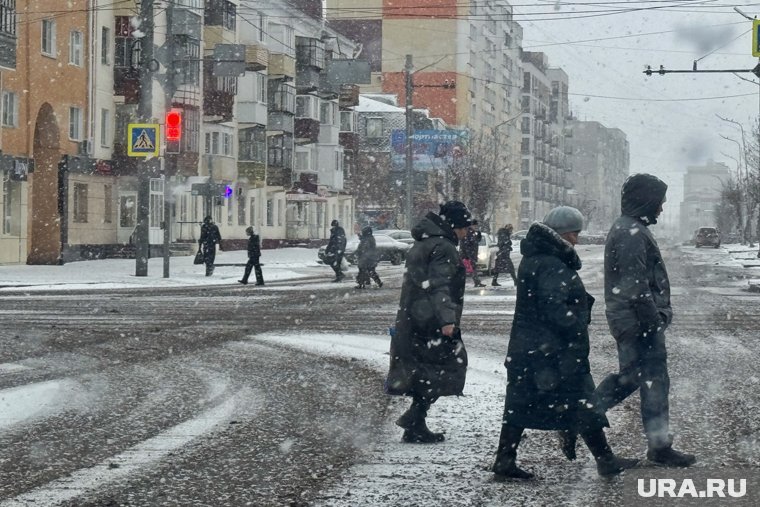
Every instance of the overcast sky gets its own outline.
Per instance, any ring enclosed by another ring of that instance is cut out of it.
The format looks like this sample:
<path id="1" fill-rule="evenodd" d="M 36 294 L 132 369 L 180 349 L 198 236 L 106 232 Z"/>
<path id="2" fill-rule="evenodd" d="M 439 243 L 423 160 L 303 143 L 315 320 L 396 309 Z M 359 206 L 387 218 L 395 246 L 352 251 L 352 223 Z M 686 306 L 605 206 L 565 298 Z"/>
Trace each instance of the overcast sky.
<path id="1" fill-rule="evenodd" d="M 646 76 L 642 72 L 647 64 L 656 70 L 661 64 L 667 69 L 691 69 L 693 61 L 726 44 L 698 62 L 698 69 L 752 69 L 759 61 L 751 55 L 751 22 L 733 10 L 734 5 L 750 15 L 760 14 L 760 3 L 745 0 L 738 2 L 693 0 L 687 1 L 650 0 L 637 2 L 616 0 L 602 4 L 597 0 L 577 0 L 573 2 L 546 2 L 547 7 L 528 6 L 528 0 L 515 0 L 515 18 L 524 28 L 523 46 L 526 50 L 543 51 L 549 56 L 550 66 L 561 66 L 569 74 L 571 111 L 580 119 L 599 121 L 609 127 L 618 127 L 626 132 L 631 145 L 631 172 L 651 172 L 664 178 L 673 188 L 670 202 L 679 202 L 683 175 L 688 165 L 702 164 L 709 158 L 726 162 L 732 169 L 736 164 L 721 153 L 738 156 L 737 144 L 721 139 L 720 134 L 740 139 L 737 131 L 716 117 L 716 113 L 750 126 L 758 116 L 758 85 L 741 80 L 731 73 L 711 74 L 673 74 Z M 743 77 L 757 81 L 753 74 L 744 72 Z M 727 97 L 707 100 L 671 100 L 676 99 L 704 99 L 709 97 Z M 644 10 L 609 13 L 638 8 Z"/>

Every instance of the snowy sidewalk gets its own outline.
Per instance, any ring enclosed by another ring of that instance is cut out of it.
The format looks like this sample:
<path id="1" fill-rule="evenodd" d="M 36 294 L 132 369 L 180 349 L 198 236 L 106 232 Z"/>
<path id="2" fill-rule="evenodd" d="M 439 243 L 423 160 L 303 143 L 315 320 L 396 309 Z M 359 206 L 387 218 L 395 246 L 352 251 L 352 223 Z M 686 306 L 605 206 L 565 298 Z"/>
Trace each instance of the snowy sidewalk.
<path id="1" fill-rule="evenodd" d="M 150 258 L 147 277 L 135 277 L 135 259 L 110 259 L 74 262 L 59 266 L 0 265 L 0 291 L 17 290 L 40 290 L 105 289 L 194 286 L 229 284 L 236 284 L 243 274 L 243 266 L 247 261 L 247 250 L 218 252 L 215 263 L 220 264 L 211 277 L 205 277 L 205 265 L 193 265 L 194 256 L 179 256 L 170 258 L 170 278 L 163 278 L 163 258 Z M 329 267 L 317 263 L 317 249 L 283 248 L 262 251 L 261 261 L 266 282 L 290 280 L 323 274 L 327 280 L 333 274 Z"/>

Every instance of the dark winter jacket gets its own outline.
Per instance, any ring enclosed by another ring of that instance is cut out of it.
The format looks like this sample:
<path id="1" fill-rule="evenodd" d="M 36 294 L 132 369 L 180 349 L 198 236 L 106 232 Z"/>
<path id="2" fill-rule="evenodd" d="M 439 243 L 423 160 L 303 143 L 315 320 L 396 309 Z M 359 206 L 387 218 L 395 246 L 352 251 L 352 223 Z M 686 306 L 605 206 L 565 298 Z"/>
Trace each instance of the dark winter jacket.
<path id="1" fill-rule="evenodd" d="M 331 228 L 331 234 L 327 245 L 325 249 L 325 254 L 330 257 L 333 257 L 344 254 L 346 245 L 346 237 L 344 229 L 338 225 Z"/>
<path id="2" fill-rule="evenodd" d="M 588 326 L 594 299 L 587 292 L 577 272 L 582 266 L 574 247 L 543 223 L 533 223 L 521 245 L 522 260 L 519 268 L 516 305 L 505 364 L 508 375 L 506 407 L 508 424 L 521 427 L 547 430 L 566 429 L 596 428 L 608 425 L 605 416 L 590 409 L 587 404 L 595 387 L 590 371 Z"/>
<path id="3" fill-rule="evenodd" d="M 510 271 L 513 267 L 510 257 L 510 252 L 513 250 L 512 246 L 511 235 L 507 229 L 503 228 L 497 232 L 497 243 L 498 249 L 494 269 L 494 271 L 501 273 Z"/>
<path id="4" fill-rule="evenodd" d="M 221 243 L 221 237 L 218 226 L 211 222 L 204 222 L 201 226 L 201 232 L 199 240 L 199 244 L 203 245 L 204 251 L 215 250 L 215 245 Z"/>
<path id="5" fill-rule="evenodd" d="M 397 395 L 418 395 L 433 397 L 461 394 L 465 383 L 467 363 L 467 354 L 458 329 L 462 311 L 465 282 L 465 271 L 457 251 L 457 238 L 451 226 L 434 213 L 430 213 L 411 231 L 416 242 L 408 252 L 399 308 L 396 319 L 395 332 L 391 339 L 389 372 L 386 384 L 386 393 Z M 442 335 L 441 328 L 450 324 L 457 326 L 457 330 L 452 337 Z"/>
<path id="6" fill-rule="evenodd" d="M 356 253 L 358 268 L 369 270 L 374 269 L 378 263 L 378 254 L 376 246 L 376 241 L 372 233 L 372 229 L 366 226 L 362 231 L 359 244 L 357 248 Z"/>
<path id="7" fill-rule="evenodd" d="M 461 252 L 463 257 L 475 262 L 477 261 L 479 244 L 482 236 L 480 231 L 477 231 L 473 229 L 469 229 L 466 236 L 461 240 Z"/>
<path id="8" fill-rule="evenodd" d="M 249 238 L 247 247 L 249 259 L 259 260 L 260 256 L 261 256 L 260 239 L 259 235 L 253 233 Z"/>
<path id="9" fill-rule="evenodd" d="M 672 320 L 669 278 L 658 246 L 647 225 L 656 223 L 656 211 L 663 202 L 667 188 L 665 183 L 651 175 L 639 174 L 630 177 L 623 186 L 621 202 L 622 214 L 613 224 L 607 236 L 605 251 L 605 299 L 607 320 L 613 335 L 618 336 L 624 331 L 636 328 L 645 331 L 652 331 L 658 328 L 665 329 Z"/>

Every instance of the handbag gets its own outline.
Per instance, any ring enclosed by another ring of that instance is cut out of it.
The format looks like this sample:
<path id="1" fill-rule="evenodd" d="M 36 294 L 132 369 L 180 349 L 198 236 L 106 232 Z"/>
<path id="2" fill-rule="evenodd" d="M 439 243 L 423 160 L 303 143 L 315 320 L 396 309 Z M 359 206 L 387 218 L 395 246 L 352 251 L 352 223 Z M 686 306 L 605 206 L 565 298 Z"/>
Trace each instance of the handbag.
<path id="1" fill-rule="evenodd" d="M 204 264 L 204 256 L 202 251 L 200 247 L 196 254 L 194 259 L 193 264 L 196 265 Z"/>
<path id="2" fill-rule="evenodd" d="M 466 258 L 462 260 L 462 264 L 464 265 L 465 269 L 467 275 L 470 275 L 474 273 L 474 269 L 472 263 L 470 259 Z"/>

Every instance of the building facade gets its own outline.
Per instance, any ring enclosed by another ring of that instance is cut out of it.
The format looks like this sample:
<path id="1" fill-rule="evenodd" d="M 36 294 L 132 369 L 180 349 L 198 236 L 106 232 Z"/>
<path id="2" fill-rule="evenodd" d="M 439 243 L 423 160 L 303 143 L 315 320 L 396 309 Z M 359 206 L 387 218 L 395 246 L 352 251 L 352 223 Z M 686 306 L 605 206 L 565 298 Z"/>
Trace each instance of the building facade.
<path id="1" fill-rule="evenodd" d="M 680 239 L 689 239 L 693 237 L 694 231 L 700 227 L 717 227 L 716 213 L 721 202 L 721 195 L 723 184 L 727 182 L 730 175 L 729 167 L 722 163 L 709 160 L 703 166 L 689 166 L 683 178 L 684 188 L 683 200 L 680 205 Z"/>

